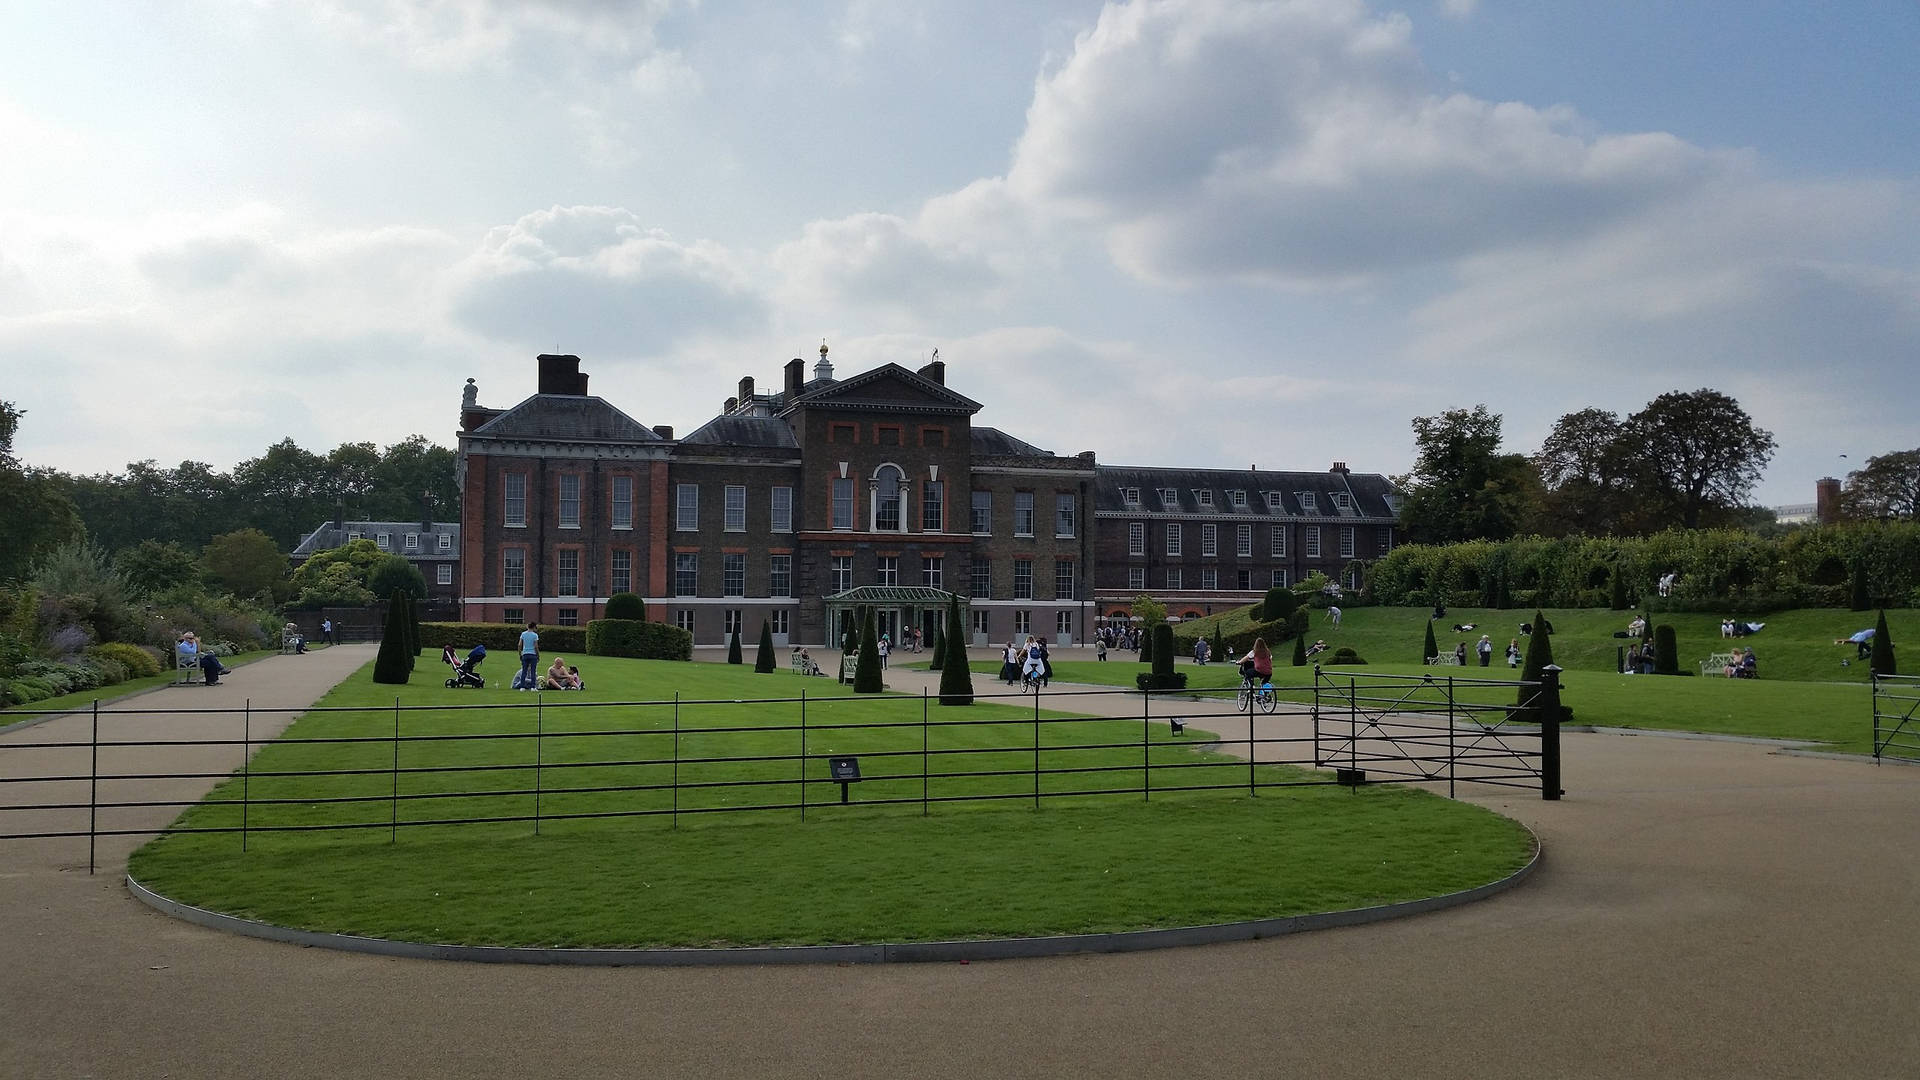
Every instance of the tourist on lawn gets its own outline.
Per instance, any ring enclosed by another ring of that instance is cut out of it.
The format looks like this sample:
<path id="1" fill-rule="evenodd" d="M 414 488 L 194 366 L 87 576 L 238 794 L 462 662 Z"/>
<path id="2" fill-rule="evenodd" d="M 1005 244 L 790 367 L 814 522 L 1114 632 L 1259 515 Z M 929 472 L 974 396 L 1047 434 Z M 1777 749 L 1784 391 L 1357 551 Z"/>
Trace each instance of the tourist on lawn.
<path id="1" fill-rule="evenodd" d="M 1331 629 L 1336 630 L 1340 628 L 1343 611 L 1336 605 L 1330 605 L 1327 610 L 1327 615 Z"/>
<path id="2" fill-rule="evenodd" d="M 1479 658 L 1480 666 L 1484 668 L 1489 666 L 1493 648 L 1489 635 L 1482 634 L 1478 642 L 1476 648 Z"/>
<path id="3" fill-rule="evenodd" d="M 539 637 L 535 622 L 529 621 L 519 639 L 519 646 L 521 665 L 519 676 L 516 680 L 522 690 L 534 689 L 538 684 L 537 666 L 539 647 Z"/>

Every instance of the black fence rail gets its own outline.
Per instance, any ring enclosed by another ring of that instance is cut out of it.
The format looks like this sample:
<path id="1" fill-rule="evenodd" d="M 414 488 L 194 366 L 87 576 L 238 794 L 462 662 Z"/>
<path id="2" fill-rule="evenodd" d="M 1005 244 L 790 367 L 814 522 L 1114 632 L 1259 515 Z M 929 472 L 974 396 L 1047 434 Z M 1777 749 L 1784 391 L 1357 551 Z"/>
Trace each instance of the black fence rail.
<path id="1" fill-rule="evenodd" d="M 105 710 L 66 715 L 69 730 L 85 720 L 84 738 L 43 725 L 0 741 L 0 840 L 87 838 L 90 870 L 101 837 L 232 833 L 241 851 L 261 834 L 385 831 L 393 842 L 402 828 L 525 823 L 537 834 L 549 823 L 625 818 L 667 818 L 676 829 L 682 815 L 744 813 L 811 815 L 995 801 L 1042 806 L 1046 800 L 1130 797 L 1355 783 L 1446 780 L 1517 785 L 1544 778 L 1542 733 L 1515 723 L 1514 684 L 1425 678 L 1409 693 L 1387 677 L 1319 676 L 1310 688 L 1276 688 L 1269 696 L 1227 690 L 1169 694 L 1119 690 L 981 694 L 975 700 L 998 709 L 940 709 L 935 696 L 839 696 L 598 702 L 543 695 L 511 704 L 390 706 L 377 708 Z M 301 724 L 279 738 L 259 732 L 296 714 Z M 1510 704 L 1475 702 L 1499 692 Z"/>
<path id="2" fill-rule="evenodd" d="M 1872 678 L 1873 755 L 1877 763 L 1888 757 L 1910 761 L 1920 761 L 1920 676 L 1876 675 Z"/>
<path id="3" fill-rule="evenodd" d="M 1432 675 L 1405 676 L 1316 671 L 1314 725 L 1316 766 L 1334 767 L 1341 782 L 1358 783 L 1384 778 L 1446 783 L 1450 798 L 1460 782 L 1540 790 L 1545 800 L 1560 798 L 1558 668 L 1553 668 L 1538 683 L 1485 680 Z"/>

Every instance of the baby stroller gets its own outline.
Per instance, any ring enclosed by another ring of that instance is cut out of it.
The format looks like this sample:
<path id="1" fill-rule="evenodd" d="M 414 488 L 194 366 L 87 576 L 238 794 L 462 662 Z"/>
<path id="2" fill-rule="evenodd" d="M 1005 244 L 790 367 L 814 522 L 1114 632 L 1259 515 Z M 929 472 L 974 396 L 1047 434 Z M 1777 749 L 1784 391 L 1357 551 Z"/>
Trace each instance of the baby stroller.
<path id="1" fill-rule="evenodd" d="M 456 661 L 453 647 L 449 645 L 443 648 L 442 661 L 453 667 L 453 677 L 446 680 L 445 684 L 446 688 L 485 688 L 485 682 L 477 673 L 478 666 L 487 654 L 483 645 L 476 645 L 470 652 L 464 661 Z"/>

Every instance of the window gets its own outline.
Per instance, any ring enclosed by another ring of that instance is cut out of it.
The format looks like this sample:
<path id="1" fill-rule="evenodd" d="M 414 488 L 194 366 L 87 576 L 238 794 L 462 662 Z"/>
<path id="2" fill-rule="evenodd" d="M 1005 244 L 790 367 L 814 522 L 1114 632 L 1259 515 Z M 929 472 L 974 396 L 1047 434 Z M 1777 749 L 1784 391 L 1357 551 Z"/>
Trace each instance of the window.
<path id="1" fill-rule="evenodd" d="M 793 490 L 791 486 L 776 486 L 771 489 L 771 532 L 792 532 L 792 512 Z"/>
<path id="2" fill-rule="evenodd" d="M 973 633 L 978 636 L 984 638 L 988 636 L 990 628 L 990 613 L 984 609 L 972 609 L 969 615 Z"/>
<path id="3" fill-rule="evenodd" d="M 1379 527 L 1377 531 L 1376 550 L 1378 554 L 1384 554 L 1393 550 L 1393 531 L 1391 527 Z"/>
<path id="4" fill-rule="evenodd" d="M 692 635 L 695 630 L 695 610 L 683 609 L 675 609 L 675 623 L 676 627 Z"/>
<path id="5" fill-rule="evenodd" d="M 1128 569 L 1128 589 L 1135 591 L 1143 591 L 1146 587 L 1146 569 L 1142 567 L 1133 567 Z"/>
<path id="6" fill-rule="evenodd" d="M 559 608 L 557 615 L 557 626 L 577 626 L 579 622 L 579 608 Z"/>
<path id="7" fill-rule="evenodd" d="M 1236 525 L 1236 554 L 1241 557 L 1251 557 L 1253 553 L 1253 528 L 1250 524 Z"/>
<path id="8" fill-rule="evenodd" d="M 1305 549 L 1304 553 L 1306 558 L 1317 558 L 1321 556 L 1320 543 L 1320 526 L 1306 526 L 1304 541 Z"/>
<path id="9" fill-rule="evenodd" d="M 903 426 L 898 424 L 875 424 L 875 444 L 879 445 L 897 447 L 903 445 L 904 437 Z"/>
<path id="10" fill-rule="evenodd" d="M 415 533 L 406 533 L 404 541 L 404 549 L 409 552 L 416 552 L 419 548 L 419 536 Z"/>
<path id="11" fill-rule="evenodd" d="M 853 526 L 853 482 L 851 478 L 837 476 L 832 482 L 831 528 L 841 530 L 851 530 Z"/>
<path id="12" fill-rule="evenodd" d="M 503 618 L 506 623 L 511 624 L 521 624 L 525 622 L 524 613 L 524 609 L 518 608 L 505 608 L 503 611 Z"/>
<path id="13" fill-rule="evenodd" d="M 526 476 L 522 473 L 506 473 L 504 479 L 503 526 L 508 527 L 522 527 L 526 526 L 525 501 L 525 488 Z"/>
<path id="14" fill-rule="evenodd" d="M 451 564 L 443 563 L 438 565 L 437 570 L 437 584 L 442 585 L 451 585 L 453 582 L 453 568 Z"/>
<path id="15" fill-rule="evenodd" d="M 446 552 L 451 550 L 453 538 L 450 533 L 439 533 L 437 547 L 439 551 Z"/>
<path id="16" fill-rule="evenodd" d="M 859 429 L 857 424 L 850 422 L 829 422 L 828 443 L 844 442 L 857 443 Z"/>
<path id="17" fill-rule="evenodd" d="M 1350 493 L 1344 492 L 1336 492 L 1332 494 L 1333 503 L 1336 508 L 1344 510 L 1352 508 L 1352 498 Z"/>
<path id="18" fill-rule="evenodd" d="M 1031 559 L 1017 558 L 1013 560 L 1013 598 L 1018 599 L 1033 599 L 1033 568 Z"/>
<path id="19" fill-rule="evenodd" d="M 1018 608 L 1014 613 L 1014 631 L 1016 637 L 1031 634 L 1031 611 Z"/>
<path id="20" fill-rule="evenodd" d="M 904 498 L 903 475 L 898 467 L 887 465 L 881 467 L 875 475 L 873 518 L 873 531 L 900 532 L 905 531 L 903 507 Z"/>
<path id="21" fill-rule="evenodd" d="M 1144 556 L 1146 552 L 1145 522 L 1129 522 L 1128 527 L 1128 555 L 1133 556 Z"/>
<path id="22" fill-rule="evenodd" d="M 1170 556 L 1182 556 L 1183 539 L 1182 534 L 1182 526 L 1177 523 L 1171 523 L 1167 526 L 1166 541 L 1166 554 Z"/>
<path id="23" fill-rule="evenodd" d="M 1182 588 L 1182 573 L 1180 567 L 1169 567 L 1166 572 L 1166 586 L 1168 589 L 1175 590 Z"/>
<path id="24" fill-rule="evenodd" d="M 1213 496 L 1213 492 L 1209 489 L 1195 489 L 1196 500 L 1199 505 L 1203 507 L 1211 507 L 1214 505 Z"/>
<path id="25" fill-rule="evenodd" d="M 678 484 L 677 488 L 676 503 L 676 531 L 698 531 L 698 486 L 694 484 Z"/>
<path id="26" fill-rule="evenodd" d="M 1270 557 L 1277 558 L 1283 558 L 1287 556 L 1287 532 L 1285 526 L 1271 526 L 1270 547 Z"/>
<path id="27" fill-rule="evenodd" d="M 971 520 L 970 531 L 977 535 L 991 535 L 991 515 L 992 495 L 990 491 L 974 490 L 971 494 Z"/>
<path id="28" fill-rule="evenodd" d="M 578 474 L 564 474 L 559 477 L 559 497 L 558 524 L 560 528 L 575 529 L 580 528 L 580 478 Z"/>
<path id="29" fill-rule="evenodd" d="M 977 558 L 971 563 L 970 578 L 970 597 L 983 599 L 991 597 L 991 560 Z"/>
<path id="30" fill-rule="evenodd" d="M 1173 488 L 1163 488 L 1158 491 L 1159 500 L 1164 507 L 1173 508 L 1177 508 L 1178 504 L 1177 490 Z"/>
<path id="31" fill-rule="evenodd" d="M 1026 491 L 1014 493 L 1014 536 L 1034 536 L 1034 492 Z"/>
<path id="32" fill-rule="evenodd" d="M 943 483 L 936 481 L 928 481 L 923 485 L 922 519 L 921 532 L 938 533 L 944 531 Z"/>
<path id="33" fill-rule="evenodd" d="M 835 593 L 845 592 L 853 587 L 852 579 L 853 573 L 851 556 L 832 556 L 830 570 L 833 584 L 831 589 Z"/>
<path id="34" fill-rule="evenodd" d="M 1076 525 L 1076 496 L 1071 493 L 1057 493 L 1056 498 L 1056 536 L 1063 538 L 1075 537 Z"/>
<path id="35" fill-rule="evenodd" d="M 385 532 L 381 532 L 376 534 L 376 542 L 378 547 L 383 550 L 389 549 L 391 544 L 391 538 L 389 533 Z"/>
<path id="36" fill-rule="evenodd" d="M 729 637 L 740 634 L 743 628 L 743 609 L 724 609 L 723 614 L 724 624 L 724 633 Z"/>
<path id="37" fill-rule="evenodd" d="M 1218 586 L 1217 568 L 1208 565 L 1201 570 L 1201 589 L 1209 591 L 1217 590 Z"/>
<path id="38" fill-rule="evenodd" d="M 1316 512 L 1317 507 L 1316 500 L 1316 492 L 1297 492 L 1302 511 L 1309 513 Z"/>
<path id="39" fill-rule="evenodd" d="M 1350 559 L 1355 556 L 1355 529 L 1351 526 L 1343 526 L 1340 530 L 1339 543 L 1340 557 Z"/>
<path id="40" fill-rule="evenodd" d="M 1265 502 L 1269 510 L 1276 511 L 1284 511 L 1282 493 L 1277 491 L 1265 491 L 1264 496 Z"/>
<path id="41" fill-rule="evenodd" d="M 1271 586 L 1285 588 L 1288 584 L 1288 571 L 1285 569 L 1274 569 L 1272 573 Z"/>
<path id="42" fill-rule="evenodd" d="M 1209 523 L 1201 525 L 1201 553 L 1203 557 L 1217 557 L 1217 526 Z"/>
<path id="43" fill-rule="evenodd" d="M 769 562 L 769 595 L 775 597 L 792 597 L 792 555 L 770 555 Z"/>
<path id="44" fill-rule="evenodd" d="M 502 594 L 508 596 L 526 596 L 525 550 L 520 548 L 509 548 L 502 551 Z"/>
<path id="45" fill-rule="evenodd" d="M 922 556 L 922 585 L 934 588 L 943 588 L 943 557 L 936 555 Z"/>
<path id="46" fill-rule="evenodd" d="M 698 553 L 680 552 L 674 555 L 674 585 L 675 595 L 686 596 L 698 595 Z"/>
<path id="47" fill-rule="evenodd" d="M 1055 564 L 1055 600 L 1070 600 L 1075 598 L 1076 590 L 1076 582 L 1075 563 L 1070 560 L 1057 560 Z"/>
<path id="48" fill-rule="evenodd" d="M 774 635 L 785 638 L 790 632 L 790 611 L 784 608 L 778 608 L 769 612 L 770 631 Z"/>
<path id="49" fill-rule="evenodd" d="M 746 526 L 747 488 L 743 485 L 726 485 L 723 491 L 723 530 L 729 532 L 745 532 Z"/>
<path id="50" fill-rule="evenodd" d="M 576 548 L 557 551 L 557 561 L 558 579 L 557 596 L 579 596 L 579 561 L 580 553 Z"/>
<path id="51" fill-rule="evenodd" d="M 723 557 L 723 596 L 743 596 L 745 592 L 745 553 L 725 553 Z"/>
<path id="52" fill-rule="evenodd" d="M 617 476 L 612 479 L 611 488 L 611 528 L 617 530 L 630 530 L 633 526 L 633 477 Z"/>
<path id="53" fill-rule="evenodd" d="M 876 556 L 876 584 L 884 586 L 895 586 L 899 584 L 898 577 L 898 568 L 899 558 L 895 556 Z"/>
<path id="54" fill-rule="evenodd" d="M 1140 489 L 1136 487 L 1126 487 L 1122 489 L 1123 504 L 1130 506 L 1138 506 L 1140 499 Z"/>
<path id="55" fill-rule="evenodd" d="M 1235 489 L 1228 492 L 1229 502 L 1232 507 L 1237 508 L 1244 508 L 1247 503 L 1246 494 L 1244 490 Z"/>
<path id="56" fill-rule="evenodd" d="M 623 550 L 616 550 L 611 553 L 611 591 L 616 593 L 632 591 L 631 552 Z"/>
<path id="57" fill-rule="evenodd" d="M 1253 587 L 1253 571 L 1249 569 L 1240 569 L 1236 572 L 1236 588 L 1241 591 L 1250 591 Z"/>
<path id="58" fill-rule="evenodd" d="M 1055 628 L 1056 636 L 1063 641 L 1071 638 L 1074 625 L 1074 613 L 1070 611 L 1056 611 Z"/>

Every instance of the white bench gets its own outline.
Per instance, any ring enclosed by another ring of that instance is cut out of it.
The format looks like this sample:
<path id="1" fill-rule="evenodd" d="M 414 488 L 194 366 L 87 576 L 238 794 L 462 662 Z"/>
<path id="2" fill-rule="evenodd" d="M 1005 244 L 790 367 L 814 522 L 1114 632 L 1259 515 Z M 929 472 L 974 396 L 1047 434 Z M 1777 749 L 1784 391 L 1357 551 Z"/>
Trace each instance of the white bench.
<path id="1" fill-rule="evenodd" d="M 1443 653 L 1436 656 L 1427 658 L 1425 663 L 1431 666 L 1461 666 L 1458 657 L 1451 653 Z"/>
<path id="2" fill-rule="evenodd" d="M 823 674 L 820 670 L 818 664 L 812 660 L 810 656 L 803 656 L 802 652 L 795 650 L 790 657 L 790 668 L 793 673 L 801 675 L 819 675 Z"/>
<path id="3" fill-rule="evenodd" d="M 858 661 L 858 653 L 844 654 L 841 664 L 841 671 L 840 678 L 842 682 L 852 683 L 856 676 Z"/>
<path id="4" fill-rule="evenodd" d="M 177 675 L 176 682 L 181 685 L 202 683 L 203 679 L 198 654 L 188 654 L 175 651 Z"/>
<path id="5" fill-rule="evenodd" d="M 1701 676 L 1714 675 L 1724 675 L 1727 668 L 1736 664 L 1740 655 L 1730 652 L 1711 653 L 1706 659 L 1699 661 Z"/>

